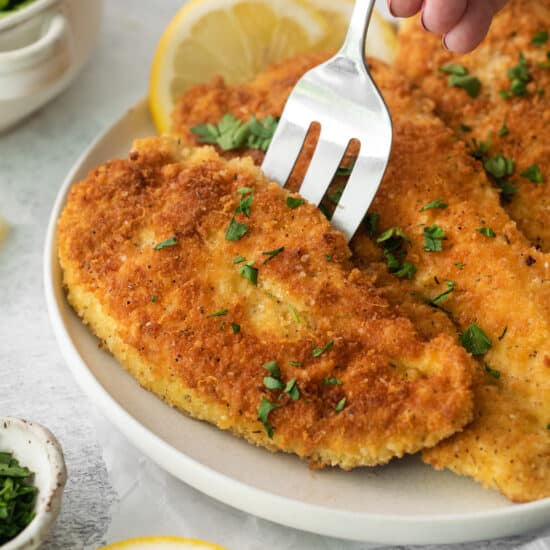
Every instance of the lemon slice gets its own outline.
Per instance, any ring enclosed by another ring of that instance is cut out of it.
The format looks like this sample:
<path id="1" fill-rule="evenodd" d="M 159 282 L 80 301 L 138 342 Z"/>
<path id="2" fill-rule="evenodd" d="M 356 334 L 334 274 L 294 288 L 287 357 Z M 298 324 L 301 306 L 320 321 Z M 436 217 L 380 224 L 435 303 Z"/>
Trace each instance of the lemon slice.
<path id="1" fill-rule="evenodd" d="M 102 550 L 228 550 L 218 545 L 197 539 L 191 539 L 172 537 L 145 537 L 141 538 L 130 539 L 104 547 Z"/>
<path id="2" fill-rule="evenodd" d="M 178 97 L 191 85 L 208 82 L 213 76 L 222 75 L 228 83 L 236 84 L 252 80 L 264 67 L 275 61 L 314 49 L 331 32 L 326 20 L 302 0 L 191 0 L 178 13 L 165 31 L 156 52 L 151 75 L 150 96 L 151 111 L 158 130 L 162 133 L 168 131 L 170 124 L 170 114 Z"/>

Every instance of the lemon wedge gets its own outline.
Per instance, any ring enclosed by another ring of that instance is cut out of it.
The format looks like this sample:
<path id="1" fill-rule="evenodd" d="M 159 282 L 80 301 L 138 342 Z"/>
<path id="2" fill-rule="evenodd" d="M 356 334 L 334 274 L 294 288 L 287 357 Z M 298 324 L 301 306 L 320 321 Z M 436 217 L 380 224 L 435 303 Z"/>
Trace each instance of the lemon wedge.
<path id="1" fill-rule="evenodd" d="M 146 537 L 142 538 L 138 538 L 125 540 L 105 547 L 101 550 L 228 550 L 218 545 L 197 539 L 191 539 L 172 537 Z"/>
<path id="2" fill-rule="evenodd" d="M 335 50 L 342 44 L 354 4 L 353 0 L 190 0 L 176 15 L 165 31 L 157 48 L 151 73 L 149 101 L 154 122 L 160 134 L 170 130 L 170 115 L 178 98 L 192 85 L 209 82 L 215 76 L 222 76 L 229 84 L 237 84 L 253 80 L 258 73 L 273 62 L 306 52 Z M 395 30 L 379 13 L 375 13 L 369 29 L 367 48 L 369 54 L 387 61 L 392 61 L 396 48 Z"/>
<path id="3" fill-rule="evenodd" d="M 208 82 L 213 76 L 222 75 L 228 83 L 237 84 L 251 80 L 266 66 L 274 61 L 314 49 L 330 31 L 325 19 L 304 2 L 297 0 L 191 0 L 178 13 L 167 28 L 157 48 L 151 73 L 150 100 L 151 109 L 156 126 L 161 133 L 168 131 L 170 124 L 170 114 L 177 99 L 186 89 L 195 84 Z"/>

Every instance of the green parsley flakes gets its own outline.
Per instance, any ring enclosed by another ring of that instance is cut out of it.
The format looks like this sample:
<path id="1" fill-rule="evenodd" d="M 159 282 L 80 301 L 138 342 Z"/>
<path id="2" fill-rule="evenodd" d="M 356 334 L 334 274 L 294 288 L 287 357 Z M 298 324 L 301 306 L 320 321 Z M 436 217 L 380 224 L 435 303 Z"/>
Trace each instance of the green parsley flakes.
<path id="1" fill-rule="evenodd" d="M 465 268 L 466 264 L 461 262 L 459 262 L 454 264 L 457 268 L 462 270 L 463 269 Z"/>
<path id="2" fill-rule="evenodd" d="M 328 194 L 327 197 L 330 202 L 335 205 L 339 205 L 338 204 L 342 196 L 344 191 L 344 187 L 340 186 L 337 190 L 333 192 Z"/>
<path id="3" fill-rule="evenodd" d="M 377 239 L 377 243 L 383 243 L 389 241 L 394 238 L 399 238 L 410 242 L 410 238 L 407 235 L 401 228 L 397 227 L 392 227 L 381 234 L 379 238 Z"/>
<path id="4" fill-rule="evenodd" d="M 484 167 L 485 171 L 496 179 L 500 180 L 509 176 L 513 175 L 515 171 L 515 163 L 513 159 L 505 157 L 502 155 L 496 155 L 498 156 L 491 157 L 484 161 Z"/>
<path id="5" fill-rule="evenodd" d="M 511 82 L 510 86 L 510 90 L 501 90 L 500 95 L 505 99 L 509 99 L 514 96 L 525 96 L 527 93 L 527 84 L 532 78 L 528 68 L 526 59 L 523 53 L 519 53 L 519 61 L 517 65 L 508 70 L 507 75 Z"/>
<path id="6" fill-rule="evenodd" d="M 245 195 L 253 193 L 253 188 L 249 187 L 241 187 L 235 192 L 240 195 Z"/>
<path id="7" fill-rule="evenodd" d="M 472 323 L 460 337 L 460 341 L 467 351 L 476 356 L 480 356 L 485 354 L 492 348 L 492 342 L 486 334 L 477 324 Z"/>
<path id="8" fill-rule="evenodd" d="M 225 151 L 239 149 L 244 147 L 266 151 L 270 144 L 277 127 L 278 121 L 274 117 L 269 116 L 264 119 L 260 120 L 253 116 L 246 123 L 237 119 L 233 114 L 225 114 L 217 124 L 204 124 L 193 127 L 191 131 L 198 139 L 199 143 L 204 143 L 215 144 Z"/>
<path id="9" fill-rule="evenodd" d="M 416 273 L 417 269 L 415 265 L 410 262 L 405 261 L 407 254 L 405 246 L 410 240 L 406 233 L 400 227 L 393 227 L 382 233 L 377 240 L 378 243 L 383 244 L 384 256 L 387 262 L 389 272 L 398 277 L 412 279 Z"/>
<path id="10" fill-rule="evenodd" d="M 336 176 L 341 177 L 345 177 L 350 176 L 354 168 L 356 163 L 356 159 L 354 159 L 347 167 L 345 166 L 340 166 L 336 172 Z"/>
<path id="11" fill-rule="evenodd" d="M 439 198 L 427 204 L 421 208 L 420 212 L 422 212 L 433 209 L 445 209 L 448 207 L 448 203 L 445 202 L 443 198 Z"/>
<path id="12" fill-rule="evenodd" d="M 230 311 L 227 309 L 222 309 L 207 316 L 207 318 L 212 318 L 224 316 Z"/>
<path id="13" fill-rule="evenodd" d="M 297 312 L 294 306 L 290 304 L 288 306 L 294 321 L 298 324 L 301 322 Z"/>
<path id="14" fill-rule="evenodd" d="M 34 511 L 38 490 L 32 483 L 34 474 L 28 469 L 21 466 L 11 453 L 0 452 L 0 546 L 13 539 L 31 523 L 35 516 Z"/>
<path id="15" fill-rule="evenodd" d="M 233 259 L 233 264 L 238 264 L 242 263 L 246 261 L 246 258 L 242 256 L 239 256 Z"/>
<path id="16" fill-rule="evenodd" d="M 380 215 L 376 213 L 367 213 L 364 222 L 364 226 L 369 237 L 374 237 L 377 232 L 380 218 Z"/>
<path id="17" fill-rule="evenodd" d="M 291 379 L 293 380 L 288 381 L 286 385 L 285 384 L 284 392 L 294 401 L 296 401 L 300 399 L 300 393 L 298 388 L 296 379 Z"/>
<path id="18" fill-rule="evenodd" d="M 332 349 L 334 345 L 334 341 L 330 341 L 321 348 L 319 347 L 313 349 L 312 354 L 314 358 L 316 358 L 322 355 Z"/>
<path id="19" fill-rule="evenodd" d="M 242 267 L 240 272 L 241 276 L 249 281 L 255 286 L 257 286 L 258 280 L 258 276 L 259 270 L 252 266 L 253 262 L 249 262 Z"/>
<path id="20" fill-rule="evenodd" d="M 295 361 L 289 361 L 290 366 L 296 367 L 297 368 L 301 368 L 303 367 L 303 363 Z"/>
<path id="21" fill-rule="evenodd" d="M 305 203 L 305 199 L 289 196 L 286 199 L 286 205 L 291 209 L 297 209 L 297 208 Z"/>
<path id="22" fill-rule="evenodd" d="M 250 217 L 251 206 L 253 201 L 253 195 L 250 195 L 246 197 L 241 199 L 239 205 L 235 210 L 235 214 L 243 213 L 246 217 Z"/>
<path id="23" fill-rule="evenodd" d="M 241 224 L 234 219 L 236 218 L 232 218 L 229 226 L 227 230 L 225 238 L 229 241 L 235 242 L 240 240 L 249 230 L 248 226 Z"/>
<path id="24" fill-rule="evenodd" d="M 239 324 L 235 323 L 231 323 L 231 327 L 233 332 L 233 334 L 239 334 L 241 330 L 241 328 Z"/>
<path id="25" fill-rule="evenodd" d="M 177 245 L 177 240 L 176 236 L 166 240 L 159 243 L 154 246 L 154 250 L 158 251 L 168 247 L 172 247 Z"/>
<path id="26" fill-rule="evenodd" d="M 459 128 L 462 132 L 467 133 L 468 133 L 472 131 L 472 128 L 469 126 L 465 124 L 460 124 Z"/>
<path id="27" fill-rule="evenodd" d="M 265 387 L 271 390 L 281 389 L 285 387 L 285 386 L 279 378 L 271 377 L 264 377 L 263 382 Z"/>
<path id="28" fill-rule="evenodd" d="M 335 409 L 336 412 L 341 412 L 345 407 L 347 400 L 347 398 L 345 397 L 341 399 L 336 406 Z"/>
<path id="29" fill-rule="evenodd" d="M 450 75 L 448 80 L 449 86 L 454 87 L 458 87 L 464 89 L 471 98 L 477 98 L 480 93 L 482 85 L 480 80 L 477 77 L 470 75 L 461 76 L 452 74 Z"/>
<path id="30" fill-rule="evenodd" d="M 278 378 L 280 377 L 280 370 L 279 370 L 277 361 L 271 361 L 265 364 L 261 367 L 263 368 L 269 372 L 270 372 L 273 377 Z"/>
<path id="31" fill-rule="evenodd" d="M 268 418 L 271 413 L 275 410 L 281 407 L 281 405 L 272 403 L 268 400 L 263 397 L 258 408 L 258 419 L 264 426 L 269 438 L 271 439 L 273 438 L 274 428 L 268 424 Z"/>
<path id="32" fill-rule="evenodd" d="M 459 76 L 465 76 L 469 74 L 468 69 L 462 65 L 458 64 L 447 64 L 439 68 L 440 72 L 452 75 Z"/>
<path id="33" fill-rule="evenodd" d="M 505 121 L 502 126 L 499 130 L 498 134 L 501 138 L 506 136 L 510 133 L 506 121 Z"/>
<path id="34" fill-rule="evenodd" d="M 443 250 L 442 241 L 446 239 L 445 233 L 443 229 L 437 225 L 432 226 L 424 228 L 424 250 L 427 252 L 440 252 Z"/>
<path id="35" fill-rule="evenodd" d="M 492 369 L 492 368 L 488 366 L 490 365 L 484 364 L 486 372 L 492 376 L 493 378 L 497 379 L 497 380 L 501 378 L 501 372 L 497 370 Z"/>
<path id="36" fill-rule="evenodd" d="M 483 227 L 476 229 L 477 232 L 489 238 L 495 238 L 496 234 L 492 228 L 486 227 Z"/>
<path id="37" fill-rule="evenodd" d="M 151 298 L 151 302 L 154 303 L 158 302 L 157 301 L 157 296 L 155 295 L 154 294 Z"/>
<path id="38" fill-rule="evenodd" d="M 448 290 L 435 297 L 435 298 L 429 301 L 430 305 L 436 306 L 448 298 L 451 293 L 455 290 L 456 286 L 456 284 L 452 281 L 446 281 L 446 284 L 448 288 Z"/>
<path id="39" fill-rule="evenodd" d="M 544 178 L 537 164 L 533 164 L 530 166 L 520 174 L 522 178 L 523 177 L 534 183 L 539 184 L 544 183 Z"/>
<path id="40" fill-rule="evenodd" d="M 549 35 L 548 31 L 542 31 L 535 34 L 532 39 L 531 42 L 534 46 L 542 45 L 548 42 L 549 36 Z"/>
<path id="41" fill-rule="evenodd" d="M 274 250 L 262 252 L 263 255 L 269 256 L 263 263 L 264 265 L 271 261 L 285 250 L 285 247 L 281 247 L 279 248 Z"/>
<path id="42" fill-rule="evenodd" d="M 323 382 L 326 385 L 342 385 L 343 383 L 342 381 L 336 378 L 332 377 L 328 377 L 324 379 Z"/>

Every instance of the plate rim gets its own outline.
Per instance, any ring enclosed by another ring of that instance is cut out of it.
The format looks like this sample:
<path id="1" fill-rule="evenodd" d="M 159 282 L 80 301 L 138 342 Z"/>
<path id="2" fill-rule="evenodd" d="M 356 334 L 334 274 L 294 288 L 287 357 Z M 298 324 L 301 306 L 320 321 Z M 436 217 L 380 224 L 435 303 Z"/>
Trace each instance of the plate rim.
<path id="1" fill-rule="evenodd" d="M 320 535 L 368 543 L 393 544 L 449 544 L 501 538 L 522 534 L 534 528 L 521 528 L 515 525 L 523 521 L 541 528 L 550 515 L 550 498 L 482 512 L 446 514 L 436 516 L 376 514 L 342 510 L 310 503 L 275 494 L 234 479 L 203 464 L 180 451 L 142 424 L 116 400 L 94 375 L 77 349 L 65 325 L 57 294 L 64 291 L 55 284 L 54 271 L 58 266 L 56 229 L 58 219 L 76 175 L 88 158 L 105 139 L 135 113 L 148 109 L 148 100 L 144 97 L 100 132 L 74 163 L 58 190 L 48 221 L 43 254 L 43 285 L 49 320 L 64 360 L 81 390 L 134 446 L 164 470 L 199 491 L 231 507 L 282 525 Z M 367 538 L 368 531 L 376 531 L 374 538 Z"/>

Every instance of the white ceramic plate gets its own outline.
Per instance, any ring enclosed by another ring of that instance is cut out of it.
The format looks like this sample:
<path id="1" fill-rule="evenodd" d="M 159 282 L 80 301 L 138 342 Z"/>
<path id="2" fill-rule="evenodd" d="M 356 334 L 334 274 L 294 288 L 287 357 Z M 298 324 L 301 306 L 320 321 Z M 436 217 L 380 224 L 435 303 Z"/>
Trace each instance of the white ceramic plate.
<path id="1" fill-rule="evenodd" d="M 255 515 L 289 526 L 321 534 L 363 541 L 396 544 L 454 543 L 516 535 L 547 525 L 550 514 L 550 499 L 524 505 L 513 505 L 495 492 L 485 490 L 471 480 L 445 472 L 436 472 L 415 457 L 397 461 L 383 468 L 364 469 L 349 473 L 336 470 L 313 472 L 303 462 L 292 456 L 271 454 L 206 424 L 180 414 L 140 387 L 109 354 L 98 348 L 98 341 L 72 311 L 65 299 L 56 252 L 56 222 L 65 203 L 70 184 L 85 177 L 90 169 L 109 159 L 127 156 L 134 138 L 155 134 L 145 101 L 137 105 L 93 144 L 77 163 L 60 190 L 50 221 L 45 248 L 45 290 L 50 316 L 59 344 L 69 366 L 83 390 L 139 449 L 166 470 L 201 491 L 230 505 Z"/>

